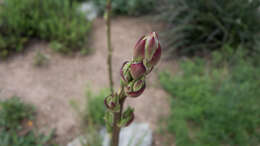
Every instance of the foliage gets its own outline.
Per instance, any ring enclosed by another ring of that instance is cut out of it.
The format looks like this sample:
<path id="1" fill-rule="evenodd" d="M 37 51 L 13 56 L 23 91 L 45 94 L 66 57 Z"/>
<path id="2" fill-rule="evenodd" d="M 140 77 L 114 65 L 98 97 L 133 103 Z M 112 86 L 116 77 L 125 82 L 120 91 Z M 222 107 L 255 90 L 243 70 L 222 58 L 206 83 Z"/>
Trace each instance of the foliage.
<path id="1" fill-rule="evenodd" d="M 106 108 L 105 107 L 103 104 L 104 104 L 104 100 L 106 96 L 107 96 L 109 92 L 108 89 L 104 89 L 102 90 L 97 94 L 93 94 L 93 93 L 89 87 L 86 90 L 86 103 L 82 106 L 84 107 L 80 107 L 79 103 L 72 101 L 70 103 L 80 117 L 83 127 L 84 125 L 88 125 L 90 124 L 94 126 L 100 127 L 104 125 L 104 117 Z"/>
<path id="2" fill-rule="evenodd" d="M 49 142 L 52 137 L 53 133 L 53 132 L 46 136 L 42 134 L 40 134 L 35 130 L 29 130 L 25 133 L 22 132 L 28 130 L 26 128 L 32 128 L 24 126 L 25 121 L 32 122 L 31 120 L 34 118 L 34 107 L 31 105 L 23 103 L 18 97 L 13 97 L 11 98 L 4 101 L 0 101 L 0 146 L 35 146 L 35 145 L 39 146 L 43 146 L 47 144 L 51 146 L 51 145 L 55 145 L 50 143 Z M 34 125 L 29 125 L 32 126 Z"/>
<path id="3" fill-rule="evenodd" d="M 37 134 L 37 132 L 33 131 L 28 132 L 26 135 L 27 136 L 22 136 L 17 133 L 17 131 L 11 130 L 7 131 L 2 131 L 0 134 L 0 146 L 37 146 L 46 146 L 44 145 L 48 144 L 48 146 L 58 146 L 55 144 L 49 143 L 49 142 L 53 136 L 51 132 L 50 134 L 46 136 L 42 134 Z"/>
<path id="4" fill-rule="evenodd" d="M 155 5 L 155 1 L 153 0 L 113 0 L 112 3 L 112 13 L 118 15 L 124 15 L 137 16 L 149 13 L 154 10 Z M 106 4 L 106 0 L 92 0 L 98 7 L 102 14 L 103 13 L 105 12 Z"/>
<path id="5" fill-rule="evenodd" d="M 84 121 L 88 121 L 90 118 L 92 122 L 100 126 L 105 125 L 104 120 L 105 111 L 106 109 L 104 105 L 104 100 L 107 95 L 108 95 L 109 91 L 106 89 L 101 90 L 98 94 L 94 94 L 90 91 L 92 90 L 87 89 L 86 93 L 87 101 L 85 110 L 84 108 L 84 113 L 83 117 Z"/>
<path id="6" fill-rule="evenodd" d="M 9 53 L 14 52 L 18 52 L 23 50 L 25 44 L 31 39 L 36 39 L 34 38 L 50 41 L 54 41 L 60 43 L 63 49 L 57 50 L 63 53 L 68 53 L 83 47 L 86 41 L 86 35 L 89 31 L 90 27 L 90 23 L 86 21 L 85 17 L 77 10 L 77 4 L 68 0 L 43 0 L 45 1 L 37 0 L 5 0 L 3 4 L 0 7 L 0 53 L 1 57 L 6 57 Z"/>
<path id="7" fill-rule="evenodd" d="M 240 45 L 248 49 L 252 52 L 259 52 L 259 48 L 255 45 L 259 43 L 259 35 L 260 25 L 259 12 L 260 0 L 238 0 L 234 1 L 222 0 L 212 0 L 208 1 L 204 0 L 168 0 L 163 7 L 161 16 L 165 19 L 169 26 L 166 33 L 166 39 L 170 47 L 168 51 L 172 53 L 177 51 L 183 54 L 187 54 L 202 53 L 207 52 L 221 48 L 227 44 L 235 48 Z"/>
<path id="8" fill-rule="evenodd" d="M 8 100 L 4 101 L 0 101 L 0 127 L 3 127 L 7 129 L 14 128 L 16 128 L 15 129 L 19 127 L 22 120 L 27 119 L 32 119 L 33 115 L 34 109 L 31 105 L 25 104 L 17 97 L 13 97 Z"/>
<path id="9" fill-rule="evenodd" d="M 167 121 L 168 131 L 176 135 L 176 142 L 177 146 L 216 146 L 220 145 L 241 146 L 247 146 L 258 145 L 260 142 L 260 134 L 259 130 L 260 120 L 260 97 L 259 99 L 260 93 L 259 88 L 260 84 L 260 80 L 259 76 L 260 70 L 259 66 L 252 65 L 251 61 L 245 60 L 238 56 L 239 61 L 234 64 L 228 64 L 218 65 L 218 67 L 208 67 L 205 61 L 201 59 L 189 60 L 183 61 L 180 65 L 182 69 L 177 75 L 173 76 L 165 72 L 160 74 L 160 81 L 165 90 L 169 92 L 171 96 L 171 113 Z"/>
<path id="10" fill-rule="evenodd" d="M 37 52 L 34 58 L 34 65 L 38 67 L 40 67 L 46 65 L 48 61 L 48 57 L 42 53 L 41 52 Z"/>
<path id="11" fill-rule="evenodd" d="M 101 127 L 105 125 L 104 120 L 105 111 L 104 100 L 107 95 L 108 95 L 109 91 L 108 89 L 104 89 L 102 90 L 97 94 L 93 94 L 93 93 L 89 87 L 87 87 L 86 92 L 86 102 L 83 106 L 83 109 L 81 109 L 79 104 L 73 101 L 71 101 L 71 103 L 72 107 L 76 110 L 79 116 L 80 116 L 81 124 L 85 131 L 86 131 L 84 136 L 87 140 L 85 144 L 83 141 L 83 146 L 93 146 L 93 145 L 97 146 L 101 146 L 101 139 L 99 131 Z"/>

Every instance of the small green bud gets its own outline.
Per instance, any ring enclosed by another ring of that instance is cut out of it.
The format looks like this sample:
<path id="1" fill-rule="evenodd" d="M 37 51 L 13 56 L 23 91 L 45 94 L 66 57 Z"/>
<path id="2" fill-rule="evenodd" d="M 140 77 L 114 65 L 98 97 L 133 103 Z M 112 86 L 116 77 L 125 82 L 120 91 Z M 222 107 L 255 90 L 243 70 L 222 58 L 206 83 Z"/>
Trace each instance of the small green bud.
<path id="1" fill-rule="evenodd" d="M 131 82 L 125 87 L 125 91 L 128 96 L 133 97 L 137 97 L 141 95 L 145 89 L 146 85 L 145 84 L 145 78 L 143 77 L 142 79 L 136 80 L 135 80 Z"/>
<path id="2" fill-rule="evenodd" d="M 130 71 L 131 62 L 127 61 L 125 62 L 124 62 L 120 70 L 121 80 L 122 83 L 125 84 L 126 84 L 132 80 L 131 74 Z"/>
<path id="3" fill-rule="evenodd" d="M 117 95 L 115 94 L 114 94 L 107 96 L 104 100 L 104 104 L 105 104 L 107 108 L 111 110 L 115 108 L 117 104 L 117 98 L 116 100 L 117 96 L 116 98 Z"/>
<path id="4" fill-rule="evenodd" d="M 135 116 L 134 115 L 134 109 L 130 107 L 128 107 L 124 112 L 122 115 L 120 122 L 118 124 L 119 127 L 126 127 L 130 125 L 133 121 Z"/>

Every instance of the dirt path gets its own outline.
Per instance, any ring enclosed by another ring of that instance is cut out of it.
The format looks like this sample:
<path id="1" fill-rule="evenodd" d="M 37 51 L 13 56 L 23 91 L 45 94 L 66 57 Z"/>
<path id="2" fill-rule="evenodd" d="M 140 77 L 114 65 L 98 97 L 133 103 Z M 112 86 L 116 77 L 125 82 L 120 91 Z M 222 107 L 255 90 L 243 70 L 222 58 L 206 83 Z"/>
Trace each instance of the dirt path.
<path id="1" fill-rule="evenodd" d="M 15 95 L 21 97 L 26 101 L 34 104 L 39 112 L 38 117 L 38 124 L 44 132 L 56 127 L 59 142 L 63 145 L 74 137 L 78 131 L 78 122 L 75 117 L 75 113 L 69 104 L 69 100 L 84 100 L 84 91 L 87 83 L 91 83 L 92 88 L 96 91 L 108 85 L 106 65 L 106 56 L 107 52 L 106 45 L 105 24 L 103 20 L 96 20 L 93 27 L 93 30 L 90 47 L 94 49 L 93 53 L 87 56 L 76 55 L 72 57 L 68 57 L 62 56 L 57 53 L 53 53 L 46 43 L 42 42 L 38 42 L 31 45 L 29 49 L 23 54 L 18 55 L 4 62 L 0 62 L 0 98 L 9 97 Z M 114 50 L 113 63 L 114 79 L 119 79 L 119 70 L 123 61 L 130 60 L 132 53 L 132 49 L 135 43 L 140 36 L 160 27 L 158 26 L 152 26 L 143 18 L 122 18 L 117 18 L 112 21 L 112 41 Z M 150 123 L 152 128 L 156 130 L 158 121 L 162 115 L 167 114 L 169 109 L 168 104 L 167 95 L 156 82 L 158 67 L 148 78 L 148 85 L 147 89 L 142 96 L 137 99 L 131 99 L 126 102 L 136 108 L 136 121 L 146 122 Z M 33 66 L 35 53 L 40 50 L 50 58 L 48 67 L 38 68 Z M 159 69 L 167 68 L 173 71 L 176 67 L 175 63 L 168 64 L 162 61 L 159 65 Z M 155 136 L 156 144 L 154 144 L 159 146 L 160 140 L 156 140 L 161 136 Z M 120 83 L 115 81 L 117 87 Z"/>

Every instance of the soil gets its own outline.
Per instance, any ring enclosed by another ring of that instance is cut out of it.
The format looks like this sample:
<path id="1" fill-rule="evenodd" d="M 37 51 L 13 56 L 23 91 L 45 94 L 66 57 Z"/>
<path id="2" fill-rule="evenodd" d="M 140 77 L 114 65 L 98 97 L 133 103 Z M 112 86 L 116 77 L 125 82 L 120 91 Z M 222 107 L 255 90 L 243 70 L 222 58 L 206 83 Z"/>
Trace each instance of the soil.
<path id="1" fill-rule="evenodd" d="M 94 22 L 89 46 L 93 50 L 89 55 L 83 56 L 78 53 L 70 56 L 66 56 L 53 52 L 48 43 L 36 41 L 30 44 L 26 52 L 14 56 L 6 61 L 0 63 L 0 99 L 10 97 L 15 95 L 20 97 L 27 102 L 34 104 L 37 108 L 38 112 L 37 119 L 37 124 L 42 132 L 47 132 L 54 128 L 56 129 L 58 143 L 64 145 L 76 136 L 79 132 L 79 122 L 74 110 L 69 103 L 72 100 L 82 102 L 86 99 L 84 93 L 87 84 L 90 84 L 92 89 L 97 92 L 103 88 L 108 87 L 108 78 L 106 59 L 107 50 L 106 43 L 106 29 L 104 20 L 98 19 Z M 136 122 L 146 122 L 150 123 L 151 127 L 155 132 L 155 146 L 163 145 L 163 133 L 158 134 L 159 123 L 162 118 L 169 113 L 169 105 L 167 93 L 158 85 L 157 72 L 166 69 L 174 72 L 177 68 L 176 62 L 162 60 L 147 79 L 147 88 L 143 95 L 136 99 L 131 99 L 127 100 L 127 104 L 129 104 L 135 108 Z M 145 17 L 137 18 L 119 17 L 112 20 L 112 42 L 114 51 L 113 54 L 113 76 L 116 88 L 119 86 L 119 70 L 123 62 L 131 59 L 132 49 L 139 37 L 152 31 L 158 31 L 163 26 L 159 24 L 156 25 Z M 34 63 L 37 52 L 41 52 L 48 57 L 48 65 L 41 67 L 34 67 Z"/>

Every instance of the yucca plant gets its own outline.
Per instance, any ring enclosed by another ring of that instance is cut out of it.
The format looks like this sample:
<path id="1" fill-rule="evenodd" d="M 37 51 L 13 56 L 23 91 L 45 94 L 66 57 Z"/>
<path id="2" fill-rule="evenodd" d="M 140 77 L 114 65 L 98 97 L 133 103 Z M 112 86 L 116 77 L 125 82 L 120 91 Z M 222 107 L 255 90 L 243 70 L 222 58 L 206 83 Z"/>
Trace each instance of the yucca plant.
<path id="1" fill-rule="evenodd" d="M 221 48 L 225 45 L 229 45 L 235 48 L 240 45 L 244 46 L 251 50 L 248 52 L 256 52 L 256 45 L 259 38 L 258 36 L 260 28 L 259 10 L 260 2 L 259 0 L 237 0 L 233 1 L 225 0 L 166 0 L 161 10 L 162 12 L 161 14 L 165 19 L 169 25 L 168 25 L 166 38 L 170 49 L 169 50 L 171 53 L 177 51 L 181 53 L 190 54 L 201 52 L 207 52 Z"/>

